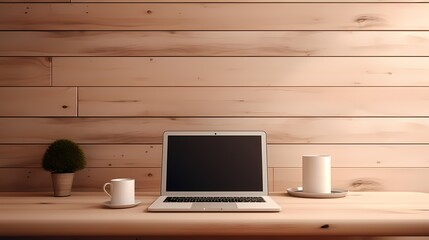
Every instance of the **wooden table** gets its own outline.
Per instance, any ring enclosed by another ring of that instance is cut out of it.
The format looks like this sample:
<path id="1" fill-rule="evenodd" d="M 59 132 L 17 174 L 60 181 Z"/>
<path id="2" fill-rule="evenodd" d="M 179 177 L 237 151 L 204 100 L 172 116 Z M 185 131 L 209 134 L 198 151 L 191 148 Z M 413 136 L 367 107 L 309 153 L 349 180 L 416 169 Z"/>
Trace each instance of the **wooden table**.
<path id="1" fill-rule="evenodd" d="M 137 199 L 142 200 L 142 204 L 134 208 L 124 209 L 107 209 L 101 204 L 109 199 L 102 193 L 89 193 L 75 192 L 72 196 L 63 198 L 52 197 L 50 193 L 0 193 L 0 236 L 184 236 L 190 235 L 217 236 L 284 236 L 289 235 L 302 236 L 306 235 L 331 236 L 368 236 L 395 235 L 399 236 L 410 235 L 429 235 L 429 194 L 425 193 L 405 192 L 351 192 L 345 198 L 335 199 L 315 199 L 295 198 L 282 194 L 272 195 L 282 208 L 280 213 L 150 213 L 145 210 L 156 196 L 142 193 L 137 193 Z"/>

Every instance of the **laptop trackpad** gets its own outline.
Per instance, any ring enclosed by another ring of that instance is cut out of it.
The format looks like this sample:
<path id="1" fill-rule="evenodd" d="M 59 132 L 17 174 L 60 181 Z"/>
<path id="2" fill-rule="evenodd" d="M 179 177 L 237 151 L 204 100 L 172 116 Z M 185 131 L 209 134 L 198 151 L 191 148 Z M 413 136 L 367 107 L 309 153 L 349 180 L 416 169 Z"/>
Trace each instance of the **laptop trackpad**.
<path id="1" fill-rule="evenodd" d="M 197 202 L 192 204 L 192 210 L 201 211 L 228 211 L 232 210 L 237 209 L 237 204 L 235 203 L 229 203 L 223 202 L 225 203 L 209 202 Z"/>

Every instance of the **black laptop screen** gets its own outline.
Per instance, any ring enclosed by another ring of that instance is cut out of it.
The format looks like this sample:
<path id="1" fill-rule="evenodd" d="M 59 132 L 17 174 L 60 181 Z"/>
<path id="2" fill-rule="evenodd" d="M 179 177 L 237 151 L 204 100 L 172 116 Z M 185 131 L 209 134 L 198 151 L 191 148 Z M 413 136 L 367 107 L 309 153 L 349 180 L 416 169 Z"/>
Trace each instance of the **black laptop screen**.
<path id="1" fill-rule="evenodd" d="M 173 191 L 259 191 L 263 191 L 262 159 L 261 136 L 168 136 L 166 191 Z"/>

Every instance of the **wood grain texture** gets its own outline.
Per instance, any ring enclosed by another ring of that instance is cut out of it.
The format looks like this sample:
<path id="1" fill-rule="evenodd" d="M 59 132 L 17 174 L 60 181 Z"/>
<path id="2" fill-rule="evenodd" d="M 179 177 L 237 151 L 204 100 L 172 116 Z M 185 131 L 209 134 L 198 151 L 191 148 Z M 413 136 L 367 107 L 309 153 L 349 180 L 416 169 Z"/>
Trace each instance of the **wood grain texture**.
<path id="1" fill-rule="evenodd" d="M 427 15 L 429 8 L 428 4 L 414 3 L 374 3 L 370 4 L 354 3 L 315 3 L 311 4 L 293 3 L 184 3 L 113 3 L 35 4 L 0 4 L 0 30 L 324 30 L 429 30 L 429 22 Z"/>
<path id="2" fill-rule="evenodd" d="M 428 201 L 429 197 L 427 193 L 405 192 L 385 192 L 381 193 L 367 192 L 350 193 L 348 197 L 337 199 L 311 199 L 295 198 L 282 194 L 271 195 L 273 199 L 284 209 L 278 213 L 152 213 L 145 211 L 157 196 L 138 192 L 137 197 L 143 203 L 134 208 L 115 210 L 107 209 L 100 206 L 107 200 L 104 193 L 99 191 L 95 193 L 85 193 L 75 192 L 71 197 L 63 198 L 54 198 L 46 193 L 2 193 L 0 197 L 0 211 L 5 214 L 0 215 L 0 224 L 5 227 L 0 229 L 1 236 L 77 236 L 81 235 L 90 236 L 107 236 L 107 240 L 112 236 L 140 236 L 139 240 L 146 239 L 155 240 L 151 237 L 161 237 L 165 240 L 171 238 L 184 240 L 191 236 L 190 240 L 203 239 L 207 235 L 211 240 L 234 236 L 240 239 L 259 240 L 273 237 L 277 240 L 288 238 L 295 239 L 294 235 L 306 236 L 310 239 L 329 239 L 333 237 L 350 236 L 366 236 L 362 240 L 370 236 L 398 235 L 403 236 L 411 235 L 418 236 L 428 235 Z M 322 228 L 325 224 L 331 226 Z M 25 232 L 21 229 L 25 225 Z M 230 240 L 236 238 L 226 238 Z"/>
<path id="3" fill-rule="evenodd" d="M 165 130 L 265 130 L 268 135 L 268 143 L 384 143 L 414 143 L 418 144 L 429 143 L 429 119 L 425 118 L 0 118 L 0 143 L 6 144 L 23 143 L 49 143 L 59 138 L 68 138 L 79 143 L 114 143 L 119 144 L 144 143 L 153 144 L 162 142 L 162 135 Z"/>
<path id="4" fill-rule="evenodd" d="M 411 236 L 401 237 L 394 236 L 386 237 L 362 237 L 350 236 L 346 237 L 324 236 L 310 236 L 312 237 L 304 236 L 293 236 L 293 240 L 428 240 L 428 237 L 417 236 L 409 237 Z M 153 236 L 145 237 L 99 237 L 95 236 L 91 237 L 78 237 L 61 237 L 61 240 L 170 240 L 172 237 Z M 256 236 L 224 236 L 220 237 L 200 236 L 185 236 L 179 237 L 175 236 L 174 239 L 177 240 L 266 240 L 266 237 Z M 33 237 L 29 238 L 25 237 L 8 237 L 4 238 L 0 237 L 0 240 L 58 240 L 58 237 Z M 285 236 L 270 236 L 270 240 L 283 240 Z"/>
<path id="5" fill-rule="evenodd" d="M 274 168 L 268 168 L 268 175 L 267 173 L 268 181 L 268 191 L 269 193 L 273 192 L 274 188 Z"/>
<path id="6" fill-rule="evenodd" d="M 27 0 L 0 0 L 0 52 L 0 191 L 51 191 L 50 174 L 40 169 L 40 160 L 48 144 L 57 138 L 69 138 L 81 144 L 87 156 L 88 168 L 78 173 L 75 191 L 100 191 L 103 183 L 114 177 L 135 177 L 139 191 L 159 191 L 161 158 L 161 137 L 164 130 L 265 130 L 268 134 L 269 174 L 269 190 L 284 192 L 285 187 L 300 186 L 301 158 L 304 154 L 332 154 L 335 187 L 367 191 L 429 191 L 426 182 L 429 166 L 429 113 L 428 107 L 429 67 L 429 5 L 408 0 L 345 0 L 296 2 L 291 0 L 232 0 L 227 2 L 190 0 L 175 2 L 168 0 L 153 1 L 143 0 L 77 0 L 72 4 L 58 2 L 67 0 Z"/>
<path id="7" fill-rule="evenodd" d="M 102 191 L 103 184 L 114 178 L 134 178 L 136 181 L 135 187 L 137 191 L 150 192 L 160 194 L 161 184 L 161 168 L 148 168 L 126 167 L 122 167 L 120 168 L 86 168 L 83 170 L 76 172 L 73 183 L 73 191 Z M 52 186 L 50 173 L 40 168 L 0 168 L 0 192 L 8 191 L 13 192 L 26 192 L 51 191 Z M 274 170 L 269 167 L 268 176 L 269 191 L 274 187 L 272 178 Z"/>
<path id="8" fill-rule="evenodd" d="M 162 145 L 94 145 L 96 146 L 88 145 L 83 145 L 82 148 L 88 160 L 88 167 L 107 167 L 114 168 L 118 167 L 121 168 L 125 167 L 129 168 L 140 167 L 152 168 L 161 167 L 162 149 Z"/>
<path id="9" fill-rule="evenodd" d="M 370 237 L 365 236 L 365 237 L 348 236 L 346 237 L 342 236 L 338 237 L 332 236 L 293 236 L 293 240 L 428 240 L 429 237 L 419 236 L 406 236 L 400 237 L 396 236 L 382 237 L 378 236 Z M 196 236 L 185 236 L 183 237 L 174 237 L 175 240 L 266 240 L 266 237 L 250 236 L 224 236 L 220 237 Z M 156 237 L 93 237 L 62 237 L 61 240 L 126 240 L 168 240 L 172 238 L 168 237 L 161 237 Z M 31 237 L 31 240 L 57 240 L 57 238 L 53 237 Z M 29 239 L 24 237 L 8 238 L 0 238 L 2 240 L 27 240 Z M 270 236 L 269 238 L 272 240 L 282 240 L 285 238 L 282 236 Z"/>
<path id="10" fill-rule="evenodd" d="M 102 191 L 103 184 L 109 181 L 113 178 L 121 178 L 125 177 L 134 178 L 136 181 L 136 191 L 152 192 L 156 192 L 159 194 L 160 190 L 161 168 L 85 168 L 85 169 L 75 173 L 72 191 Z M 0 168 L 0 191 L 30 192 L 33 191 L 52 191 L 52 185 L 50 173 L 40 168 Z"/>
<path id="11" fill-rule="evenodd" d="M 429 145 L 294 145 L 283 145 L 273 144 L 268 146 L 268 163 L 269 167 L 302 167 L 302 155 L 331 155 L 332 159 L 331 166 L 337 168 L 384 168 L 401 168 L 420 167 L 429 168 Z"/>
<path id="12" fill-rule="evenodd" d="M 54 86 L 208 86 L 429 86 L 429 57 L 361 57 L 357 58 L 343 57 L 216 57 L 123 57 L 55 57 L 53 61 Z"/>
<path id="13" fill-rule="evenodd" d="M 250 117 L 263 116 L 267 117 L 316 116 L 429 116 L 429 96 L 429 88 L 411 87 L 362 87 L 358 88 L 350 87 L 242 87 L 238 88 L 222 87 L 183 87 L 179 88 L 169 87 L 80 87 L 79 92 L 79 116 L 91 117 L 96 116 L 223 116 L 234 117 L 243 116 Z"/>
<path id="14" fill-rule="evenodd" d="M 429 172 L 429 168 L 332 168 L 332 187 L 346 189 L 350 191 L 406 191 L 429 192 L 429 186 L 422 183 L 427 181 L 427 176 Z M 285 192 L 287 188 L 293 187 L 302 186 L 302 168 L 274 168 L 274 192 Z"/>
<path id="15" fill-rule="evenodd" d="M 429 56 L 429 32 L 425 31 L 177 31 L 58 31 L 0 31 L 0 56 Z"/>
<path id="16" fill-rule="evenodd" d="M 0 145 L 0 168 L 22 168 L 37 167 L 41 167 L 41 164 L 44 153 L 49 145 Z"/>
<path id="17" fill-rule="evenodd" d="M 71 0 L 0 0 L 0 3 L 71 3 Z"/>
<path id="18" fill-rule="evenodd" d="M 39 87 L 35 88 L 27 87 L 0 87 L 0 116 L 77 116 L 77 89 L 73 87 Z"/>
<path id="19" fill-rule="evenodd" d="M 348 3 L 346 2 L 356 3 L 385 2 L 405 2 L 422 3 L 428 1 L 422 0 L 418 1 L 412 0 L 328 0 L 330 1 L 324 0 L 307 0 L 303 1 L 299 1 L 299 3 L 322 3 L 331 2 Z M 92 2 L 96 3 L 113 2 L 146 2 L 153 3 L 151 2 L 162 3 L 175 3 L 180 2 L 177 0 L 155 0 L 157 1 L 151 0 L 70 0 L 74 3 L 81 2 Z M 234 2 L 241 3 L 239 2 L 252 3 L 285 3 L 289 2 L 296 3 L 296 0 L 227 0 L 229 1 L 221 1 L 223 2 Z M 222 2 L 217 0 L 179 0 L 183 3 L 210 3 L 212 2 L 217 3 Z"/>
<path id="20" fill-rule="evenodd" d="M 328 154 L 332 156 L 332 167 L 352 168 L 355 167 L 364 168 L 368 167 L 375 168 L 416 168 L 420 167 L 429 168 L 429 145 L 400 145 L 396 144 L 382 145 L 321 145 L 313 144 L 309 145 L 301 144 L 283 145 L 285 144 L 270 144 L 267 146 L 268 158 L 268 164 L 269 168 L 302 167 L 302 155 L 315 155 Z M 161 167 L 162 149 L 162 145 L 158 144 L 151 145 L 143 144 L 112 145 L 81 145 L 86 157 L 88 167 L 118 168 L 131 167 L 141 168 L 142 167 Z M 25 168 L 40 167 L 42 157 L 48 146 L 45 144 L 40 145 L 0 145 L 0 168 Z"/>
<path id="21" fill-rule="evenodd" d="M 338 188 L 346 189 L 352 191 L 406 191 L 429 192 L 428 186 L 420 183 L 427 181 L 426 180 L 429 169 L 425 168 L 332 168 L 332 186 Z M 136 189 L 140 191 L 151 192 L 159 192 L 160 188 L 161 174 L 161 168 L 87 168 L 76 173 L 73 187 L 74 191 L 101 191 L 103 184 L 113 178 L 119 178 L 128 177 L 136 179 Z M 50 173 L 40 168 L 0 168 L 0 187 L 1 191 L 47 191 L 51 190 L 51 184 Z M 301 168 L 269 168 L 269 184 L 273 192 L 285 192 L 287 188 L 292 187 L 301 186 L 302 182 Z"/>
<path id="22" fill-rule="evenodd" d="M 138 168 L 145 167 L 161 167 L 162 147 L 161 145 L 125 145 L 80 145 L 85 155 L 88 167 L 120 168 L 127 167 L 134 167 Z M 40 167 L 44 152 L 45 152 L 48 146 L 44 144 L 42 145 L 0 145 L 0 168 L 4 167 L 9 168 L 17 168 L 22 167 L 26 168 L 35 167 Z"/>
<path id="23" fill-rule="evenodd" d="M 0 86 L 51 86 L 51 59 L 43 57 L 0 57 Z"/>
<path id="24" fill-rule="evenodd" d="M 332 236 L 293 236 L 293 240 L 428 240 L 429 237 L 415 236 L 411 236 L 400 237 L 396 236 L 382 237 L 377 236 L 371 237 L 366 236 L 364 237 L 348 236 L 346 237 L 342 236 L 338 237 Z M 177 240 L 266 240 L 267 238 L 263 236 L 224 236 L 220 237 L 206 236 L 175 236 L 174 239 Z M 61 240 L 171 240 L 171 237 L 156 236 L 140 237 L 100 237 L 96 236 L 90 237 L 82 237 L 61 237 Z M 0 240 L 58 240 L 58 237 L 33 237 L 29 238 L 25 237 L 6 237 L 4 238 L 0 237 Z M 283 240 L 285 236 L 270 236 L 269 238 L 272 240 Z"/>

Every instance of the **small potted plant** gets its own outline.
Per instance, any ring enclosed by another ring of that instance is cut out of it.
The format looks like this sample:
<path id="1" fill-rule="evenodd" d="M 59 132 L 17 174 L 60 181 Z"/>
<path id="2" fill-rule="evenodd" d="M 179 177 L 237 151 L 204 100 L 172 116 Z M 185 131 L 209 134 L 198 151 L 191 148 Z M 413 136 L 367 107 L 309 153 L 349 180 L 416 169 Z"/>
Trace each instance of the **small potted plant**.
<path id="1" fill-rule="evenodd" d="M 84 153 L 78 145 L 72 141 L 67 139 L 59 139 L 50 144 L 43 157 L 42 166 L 45 170 L 50 171 L 52 179 L 54 192 L 54 196 L 59 197 L 71 196 L 71 190 L 73 181 L 74 173 L 75 172 L 84 168 L 86 164 Z"/>

